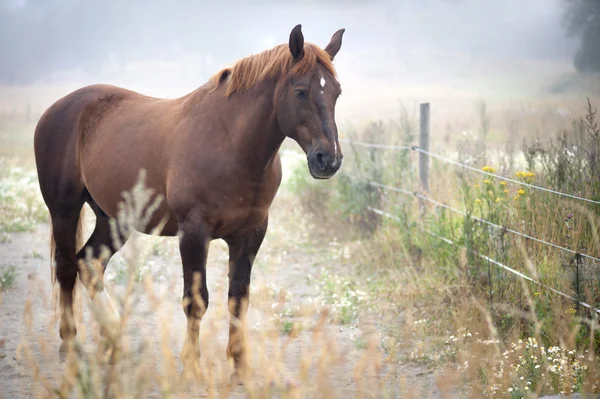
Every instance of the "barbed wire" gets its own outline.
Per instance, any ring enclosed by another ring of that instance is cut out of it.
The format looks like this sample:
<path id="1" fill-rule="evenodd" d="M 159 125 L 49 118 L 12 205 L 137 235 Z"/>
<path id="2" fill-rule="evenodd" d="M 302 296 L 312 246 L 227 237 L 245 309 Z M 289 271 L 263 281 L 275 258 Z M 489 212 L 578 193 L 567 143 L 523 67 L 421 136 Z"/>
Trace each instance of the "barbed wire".
<path id="1" fill-rule="evenodd" d="M 568 248 L 560 246 L 515 230 L 496 224 L 487 220 L 472 215 L 435 200 L 417 192 L 412 192 L 408 190 L 398 188 L 366 180 L 366 182 L 373 186 L 382 188 L 401 193 L 414 196 L 429 202 L 437 206 L 442 207 L 451 211 L 485 224 L 489 225 L 500 230 L 509 232 L 509 233 L 520 236 L 557 249 L 565 251 L 574 255 L 579 256 L 598 262 L 600 262 L 600 258 L 578 252 Z"/>
<path id="2" fill-rule="evenodd" d="M 483 223 L 495 228 L 539 243 L 560 250 L 570 253 L 578 257 L 586 258 L 600 263 L 600 258 L 581 253 L 573 250 L 494 223 L 472 215 L 431 198 L 416 191 L 412 191 L 375 182 L 363 179 L 359 179 L 373 186 L 408 195 L 428 202 L 440 207 L 470 218 L 478 222 Z M 599 201 L 561 192 L 488 172 L 444 157 L 416 146 L 397 146 L 376 144 L 350 140 L 343 140 L 349 143 L 371 148 L 378 148 L 396 150 L 405 150 L 409 148 L 415 151 L 447 163 L 488 176 L 534 189 L 577 200 L 600 205 Z M 517 276 L 533 283 L 556 294 L 569 299 L 595 312 L 600 315 L 600 309 L 594 308 L 589 304 L 578 300 L 572 296 L 534 279 L 488 256 L 473 250 L 468 251 L 491 263 Z M 420 230 L 450 245 L 457 246 L 455 242 L 432 232 L 421 226 L 417 225 Z M 380 209 L 367 206 L 367 209 L 384 217 L 393 219 L 402 222 L 399 218 Z"/>
<path id="3" fill-rule="evenodd" d="M 489 176 L 495 177 L 502 180 L 529 187 L 531 188 L 574 199 L 600 205 L 600 201 L 597 201 L 573 195 L 542 187 L 534 185 L 524 182 L 499 175 L 481 170 L 474 167 L 457 162 L 422 149 L 416 146 L 413 146 L 413 150 L 427 155 L 442 161 L 473 171 Z"/>
<path id="4" fill-rule="evenodd" d="M 447 163 L 466 169 L 485 175 L 509 182 L 528 187 L 534 189 L 577 200 L 600 205 L 600 201 L 590 199 L 573 195 L 542 187 L 489 172 L 449 159 L 429 151 L 422 149 L 415 145 L 411 146 L 399 146 L 376 144 L 344 139 L 343 141 L 351 144 L 355 144 L 363 146 L 367 146 L 373 148 L 377 148 L 399 150 L 405 150 L 408 148 L 414 151 L 419 152 Z"/>
<path id="5" fill-rule="evenodd" d="M 600 309 L 594 308 L 590 304 L 578 300 L 571 296 L 532 278 L 498 261 L 488 256 L 482 254 L 476 251 L 466 249 L 469 250 L 468 251 L 493 264 L 517 276 L 533 283 L 541 287 L 571 300 L 595 312 L 600 315 Z M 420 226 L 418 226 L 421 231 L 441 240 L 450 245 L 455 246 L 460 246 L 453 241 L 430 231 Z M 371 207 L 367 207 L 368 210 L 385 217 L 401 222 L 401 219 L 382 210 Z"/>
<path id="6" fill-rule="evenodd" d="M 394 187 L 375 182 L 366 180 L 363 180 L 368 184 L 376 187 L 383 188 L 393 191 L 409 195 L 413 195 L 416 193 L 415 192 L 404 189 Z"/>
<path id="7" fill-rule="evenodd" d="M 395 150 L 412 150 L 411 146 L 400 146 L 394 145 L 378 144 L 352 140 L 348 139 L 344 139 L 340 138 L 339 141 L 357 145 L 368 148 L 390 149 Z"/>

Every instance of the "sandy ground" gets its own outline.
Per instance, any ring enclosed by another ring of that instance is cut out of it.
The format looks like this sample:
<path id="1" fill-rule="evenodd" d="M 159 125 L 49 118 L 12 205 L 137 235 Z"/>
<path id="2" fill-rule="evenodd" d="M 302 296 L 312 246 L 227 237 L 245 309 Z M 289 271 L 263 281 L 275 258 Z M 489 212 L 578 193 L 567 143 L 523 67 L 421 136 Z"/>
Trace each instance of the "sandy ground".
<path id="1" fill-rule="evenodd" d="M 331 397 L 355 397 L 360 386 L 367 393 L 380 383 L 388 387 L 391 397 L 441 397 L 432 375 L 419 367 L 397 362 L 385 362 L 382 349 L 367 356 L 368 350 L 356 344 L 358 337 L 380 337 L 375 324 L 367 315 L 361 314 L 356 324 L 338 325 L 328 318 L 320 335 L 315 336 L 315 326 L 319 324 L 320 292 L 306 277 L 310 274 L 318 277 L 324 270 L 334 272 L 343 266 L 332 247 L 301 232 L 284 202 L 275 201 L 270 227 L 253 269 L 248 326 L 252 365 L 257 375 L 254 387 L 231 386 L 219 375 L 228 376 L 231 370 L 225 355 L 228 333 L 226 302 L 227 274 L 227 251 L 224 243 L 216 241 L 211 244 L 207 273 L 211 303 L 201 325 L 201 344 L 203 369 L 215 374 L 215 385 L 200 381 L 172 397 L 250 397 L 253 390 L 270 384 L 275 387 L 271 397 L 278 397 L 276 386 L 299 383 L 302 365 L 308 365 L 311 378 L 301 389 L 310 397 L 321 397 L 315 391 L 330 392 Z M 65 361 L 58 356 L 58 349 L 61 342 L 53 315 L 48 250 L 49 226 L 43 223 L 33 232 L 11 234 L 11 241 L 0 245 L 0 266 L 16 265 L 18 274 L 14 287 L 0 293 L 0 398 L 12 399 L 47 396 L 47 386 L 58 386 L 64 373 Z M 131 372 L 131 384 L 144 382 L 148 387 L 142 397 L 165 397 L 157 377 L 182 368 L 178 358 L 185 333 L 185 317 L 181 308 L 182 274 L 176 239 L 140 236 L 131 240 L 110 262 L 106 275 L 107 288 L 120 309 L 124 308 L 125 283 L 119 282 L 117 272 L 128 255 L 141 248 L 143 253 L 137 259 L 153 279 L 152 289 L 143 283 L 137 284 L 129 296 L 125 339 L 136 365 L 127 363 L 119 372 Z M 97 346 L 97 327 L 90 316 L 90 302 L 86 292 L 81 290 L 78 335 L 88 355 L 93 356 Z M 297 334 L 287 334 L 273 321 L 287 308 L 286 324 L 296 323 L 302 327 Z M 167 359 L 172 359 L 174 366 L 169 371 Z M 373 366 L 382 361 L 380 369 Z M 328 363 L 321 363 L 327 357 Z"/>

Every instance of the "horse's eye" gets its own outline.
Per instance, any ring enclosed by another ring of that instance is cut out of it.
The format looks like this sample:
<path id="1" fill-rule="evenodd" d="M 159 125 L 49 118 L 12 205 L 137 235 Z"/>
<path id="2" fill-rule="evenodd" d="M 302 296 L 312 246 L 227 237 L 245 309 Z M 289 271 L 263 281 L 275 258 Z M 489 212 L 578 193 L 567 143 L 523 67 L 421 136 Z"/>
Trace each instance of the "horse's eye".
<path id="1" fill-rule="evenodd" d="M 295 91 L 296 95 L 300 98 L 306 98 L 306 91 L 303 89 L 296 89 Z"/>

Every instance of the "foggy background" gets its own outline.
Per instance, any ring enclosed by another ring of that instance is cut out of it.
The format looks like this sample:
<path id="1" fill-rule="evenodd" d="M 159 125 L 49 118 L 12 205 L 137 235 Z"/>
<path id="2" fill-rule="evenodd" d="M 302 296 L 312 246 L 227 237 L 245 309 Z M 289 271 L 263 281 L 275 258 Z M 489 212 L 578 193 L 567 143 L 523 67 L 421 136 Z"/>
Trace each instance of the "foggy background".
<path id="1" fill-rule="evenodd" d="M 300 0 L 294 1 L 256 0 L 190 1 L 140 0 L 3 0 L 0 16 L 0 90 L 26 86 L 63 85 L 73 88 L 92 83 L 107 83 L 124 86 L 147 94 L 171 97 L 182 95 L 203 84 L 213 73 L 243 57 L 287 41 L 292 27 L 301 22 L 306 41 L 325 46 L 336 29 L 346 28 L 342 48 L 335 62 L 344 91 L 340 104 L 342 114 L 365 117 L 377 112 L 392 112 L 399 98 L 472 98 L 480 96 L 516 97 L 553 91 L 576 72 L 574 62 L 580 38 L 568 34 L 563 18 L 566 4 L 576 0 L 372 0 Z M 599 0 L 579 0 L 595 3 Z"/>

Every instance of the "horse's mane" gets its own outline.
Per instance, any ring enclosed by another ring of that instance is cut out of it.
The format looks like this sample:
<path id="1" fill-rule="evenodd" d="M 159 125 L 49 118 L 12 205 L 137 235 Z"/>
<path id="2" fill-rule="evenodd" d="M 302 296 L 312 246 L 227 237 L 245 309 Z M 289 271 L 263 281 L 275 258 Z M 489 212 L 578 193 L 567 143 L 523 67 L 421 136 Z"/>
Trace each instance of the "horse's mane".
<path id="1" fill-rule="evenodd" d="M 267 78 L 280 74 L 285 74 L 291 77 L 298 76 L 306 73 L 320 63 L 329 73 L 336 77 L 335 69 L 328 53 L 316 45 L 307 42 L 304 46 L 304 55 L 299 60 L 295 61 L 290 52 L 288 44 L 279 45 L 269 50 L 243 58 L 236 62 L 233 66 L 223 69 L 211 77 L 211 81 L 216 89 L 228 78 L 227 87 L 224 95 L 229 96 L 234 93 L 244 91 L 250 88 L 257 83 Z"/>

